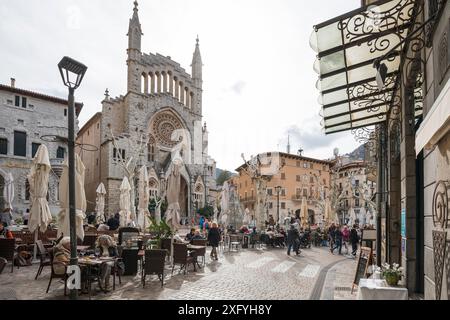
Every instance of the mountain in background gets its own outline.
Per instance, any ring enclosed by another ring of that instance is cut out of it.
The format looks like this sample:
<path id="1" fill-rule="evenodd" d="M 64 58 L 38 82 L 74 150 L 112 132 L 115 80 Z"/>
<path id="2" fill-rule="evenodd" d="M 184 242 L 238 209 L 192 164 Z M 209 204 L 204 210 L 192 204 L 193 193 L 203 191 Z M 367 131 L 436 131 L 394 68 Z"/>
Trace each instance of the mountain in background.
<path id="1" fill-rule="evenodd" d="M 365 159 L 365 145 L 363 144 L 350 153 L 346 154 L 350 159 L 352 161 L 364 161 Z"/>
<path id="2" fill-rule="evenodd" d="M 216 174 L 215 176 L 216 182 L 218 186 L 223 185 L 223 182 L 236 175 L 236 173 L 234 173 L 228 170 L 224 170 L 222 169 L 216 168 Z"/>

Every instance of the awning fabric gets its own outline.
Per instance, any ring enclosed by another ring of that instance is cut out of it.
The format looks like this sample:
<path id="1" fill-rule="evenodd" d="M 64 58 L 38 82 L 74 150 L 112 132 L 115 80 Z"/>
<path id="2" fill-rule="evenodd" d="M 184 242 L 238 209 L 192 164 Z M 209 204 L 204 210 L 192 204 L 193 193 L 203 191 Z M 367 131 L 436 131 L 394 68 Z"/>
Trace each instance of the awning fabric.
<path id="1" fill-rule="evenodd" d="M 403 44 L 396 47 L 407 35 L 413 19 L 415 0 L 382 0 L 322 23 L 315 26 L 309 43 L 318 55 L 313 68 L 320 75 L 316 87 L 320 91 L 319 102 L 322 106 L 323 128 L 327 134 L 368 126 L 385 121 L 393 93 L 399 70 Z M 376 70 L 373 65 L 375 60 L 392 51 L 388 59 L 383 61 L 387 67 L 387 74 L 384 91 L 379 91 L 376 80 Z"/>

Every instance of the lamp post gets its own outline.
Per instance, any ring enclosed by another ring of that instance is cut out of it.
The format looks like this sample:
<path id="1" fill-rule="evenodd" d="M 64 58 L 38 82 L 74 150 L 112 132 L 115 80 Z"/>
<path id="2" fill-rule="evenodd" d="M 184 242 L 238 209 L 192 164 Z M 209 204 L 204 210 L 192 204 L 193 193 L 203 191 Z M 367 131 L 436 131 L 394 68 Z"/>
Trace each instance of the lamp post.
<path id="1" fill-rule="evenodd" d="M 277 222 L 279 222 L 280 212 L 279 214 L 280 197 L 280 193 L 282 188 L 281 186 L 277 186 L 275 187 L 277 194 Z"/>
<path id="2" fill-rule="evenodd" d="M 75 105 L 74 92 L 80 85 L 87 70 L 86 66 L 68 57 L 64 57 L 60 62 L 58 66 L 64 85 L 69 88 L 68 105 L 68 151 L 69 173 L 69 217 L 71 257 L 70 260 L 70 265 L 76 266 L 78 262 L 77 255 L 76 215 L 75 206 L 76 208 L 75 187 L 75 134 L 74 130 L 75 118 Z M 70 294 L 70 299 L 75 300 L 77 299 L 77 289 L 71 289 Z"/>

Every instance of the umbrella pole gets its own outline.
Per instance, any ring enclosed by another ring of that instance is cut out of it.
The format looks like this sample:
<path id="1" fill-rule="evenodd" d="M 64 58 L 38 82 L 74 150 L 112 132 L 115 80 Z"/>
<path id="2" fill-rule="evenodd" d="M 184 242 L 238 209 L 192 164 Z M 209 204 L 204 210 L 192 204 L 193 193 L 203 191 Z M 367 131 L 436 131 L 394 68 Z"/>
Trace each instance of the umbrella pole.
<path id="1" fill-rule="evenodd" d="M 173 247 L 174 239 L 174 235 L 172 235 L 171 240 L 171 247 L 170 262 L 171 266 L 173 266 L 173 261 L 174 251 L 173 253 L 174 249 L 174 245 Z M 187 266 L 186 267 L 187 269 Z"/>

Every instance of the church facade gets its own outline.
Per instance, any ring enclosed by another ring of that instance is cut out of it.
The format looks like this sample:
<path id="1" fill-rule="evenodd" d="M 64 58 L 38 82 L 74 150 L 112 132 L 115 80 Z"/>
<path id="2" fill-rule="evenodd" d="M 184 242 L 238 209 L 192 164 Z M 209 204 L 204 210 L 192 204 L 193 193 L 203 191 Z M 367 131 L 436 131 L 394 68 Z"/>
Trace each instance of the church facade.
<path id="1" fill-rule="evenodd" d="M 215 162 L 208 154 L 208 133 L 206 124 L 202 125 L 202 62 L 198 38 L 192 62 L 192 75 L 188 74 L 180 65 L 169 57 L 158 54 L 146 54 L 141 51 L 141 39 L 143 35 L 139 19 L 137 2 L 135 2 L 133 15 L 130 20 L 128 34 L 128 64 L 127 95 L 111 98 L 107 90 L 102 104 L 102 111 L 88 121 L 78 134 L 77 143 L 95 146 L 97 151 L 92 152 L 81 150 L 82 159 L 87 169 L 85 182 L 88 205 L 88 211 L 94 211 L 97 186 L 102 182 L 107 189 L 105 214 L 109 215 L 119 212 L 120 185 L 126 173 L 134 172 L 135 183 L 137 187 L 138 170 L 144 165 L 148 168 L 150 193 L 152 197 L 160 196 L 160 192 L 172 170 L 171 161 L 174 154 L 181 156 L 184 164 L 181 170 L 181 188 L 179 198 L 182 216 L 191 218 L 196 210 L 208 204 L 208 192 L 215 187 Z"/>

